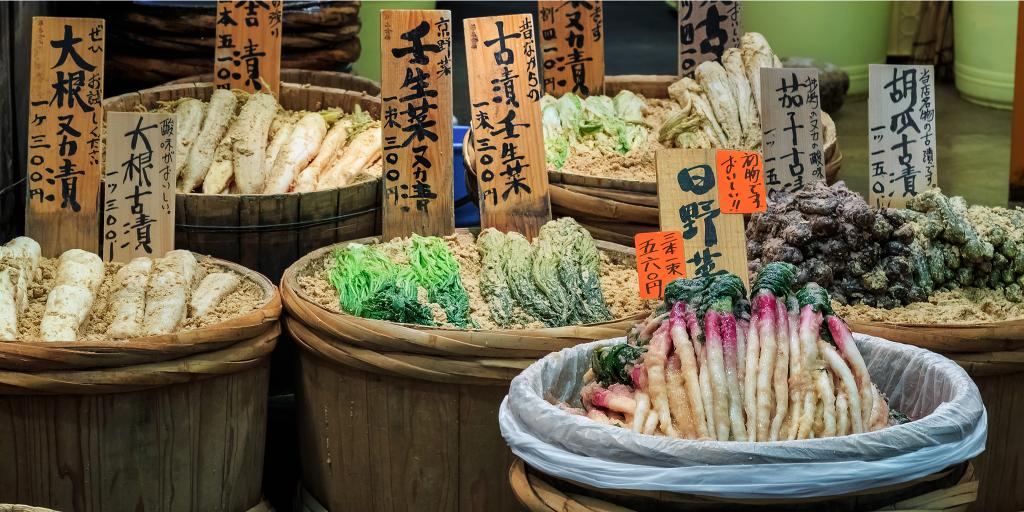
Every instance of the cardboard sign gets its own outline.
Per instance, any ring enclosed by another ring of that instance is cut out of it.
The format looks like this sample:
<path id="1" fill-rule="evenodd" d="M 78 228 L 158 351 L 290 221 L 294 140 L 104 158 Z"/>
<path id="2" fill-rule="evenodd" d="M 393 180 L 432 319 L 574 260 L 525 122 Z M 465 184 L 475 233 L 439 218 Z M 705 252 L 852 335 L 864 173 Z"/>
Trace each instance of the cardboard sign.
<path id="1" fill-rule="evenodd" d="M 684 259 L 685 250 L 681 231 L 663 231 L 659 232 L 638 233 L 634 238 L 635 243 L 640 299 L 654 300 L 663 298 L 665 285 L 674 280 L 686 277 Z"/>
<path id="2" fill-rule="evenodd" d="M 824 181 L 824 135 L 821 117 L 818 70 L 813 68 L 761 68 L 761 103 L 760 107 L 763 137 L 762 142 L 766 183 L 769 200 L 775 200 L 779 194 L 797 192 L 814 181 Z"/>
<path id="3" fill-rule="evenodd" d="M 250 92 L 261 92 L 268 86 L 276 97 L 279 92 L 283 10 L 283 0 L 231 1 L 217 0 L 214 78 L 215 87 L 223 89 L 238 89 Z"/>
<path id="4" fill-rule="evenodd" d="M 721 211 L 716 173 L 716 149 L 670 149 L 658 151 L 656 155 L 660 225 L 662 231 L 681 231 L 685 247 L 686 275 L 692 277 L 710 276 L 726 272 L 735 273 L 749 287 L 743 214 L 727 214 Z"/>
<path id="5" fill-rule="evenodd" d="M 532 16 L 525 14 L 465 19 L 464 24 L 469 80 L 475 160 L 478 173 L 482 228 L 493 227 L 504 232 L 519 232 L 529 239 L 537 235 L 541 226 L 551 218 L 551 211 L 539 103 L 542 96 Z"/>
<path id="6" fill-rule="evenodd" d="M 174 215 L 175 199 L 174 180 L 176 132 L 174 114 L 164 113 L 110 112 L 107 116 L 106 168 L 104 174 L 104 198 L 102 254 L 104 260 L 126 262 L 137 256 L 160 257 L 174 248 Z"/>
<path id="7" fill-rule="evenodd" d="M 603 6 L 601 1 L 576 1 L 540 0 L 538 4 L 540 36 L 543 62 L 544 92 L 559 97 L 568 92 L 583 96 L 603 94 L 605 66 L 604 49 Z"/>
<path id="8" fill-rule="evenodd" d="M 929 65 L 873 65 L 869 65 L 869 150 L 870 204 L 877 207 L 904 207 L 909 199 L 926 190 L 937 185 L 936 130 L 934 85 L 934 68 Z"/>
<path id="9" fill-rule="evenodd" d="M 719 202 L 722 214 L 752 214 L 766 211 L 767 207 L 763 168 L 763 161 L 760 153 L 753 151 L 729 150 L 717 150 L 716 157 L 716 171 L 719 195 Z"/>
<path id="10" fill-rule="evenodd" d="M 677 2 L 678 38 L 678 76 L 692 77 L 697 66 L 702 62 L 719 60 L 726 49 L 739 46 L 742 33 L 740 26 L 740 5 L 738 1 L 685 0 Z"/>
<path id="11" fill-rule="evenodd" d="M 382 10 L 381 15 L 381 43 L 383 118 L 382 126 L 385 188 L 383 196 L 383 233 L 385 239 L 408 236 L 414 233 L 426 236 L 445 236 L 454 232 L 454 220 L 452 134 L 451 11 L 423 10 L 416 11 Z"/>
<path id="12" fill-rule="evenodd" d="M 72 247 L 97 253 L 99 240 L 98 203 L 103 145 L 102 104 L 103 93 L 105 25 L 102 19 L 36 17 L 33 21 L 31 71 L 29 96 L 27 165 L 26 170 L 28 193 L 25 232 L 40 244 L 44 256 L 55 257 Z"/>

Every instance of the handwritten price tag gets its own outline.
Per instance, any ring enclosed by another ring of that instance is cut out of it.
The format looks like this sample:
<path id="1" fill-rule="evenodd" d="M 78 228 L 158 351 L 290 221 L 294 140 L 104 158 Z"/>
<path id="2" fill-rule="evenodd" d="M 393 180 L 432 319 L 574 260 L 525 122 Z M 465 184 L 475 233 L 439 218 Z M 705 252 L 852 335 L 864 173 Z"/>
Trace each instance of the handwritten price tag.
<path id="1" fill-rule="evenodd" d="M 716 169 L 718 181 L 719 202 L 722 214 L 747 214 L 758 213 L 766 211 L 766 190 L 763 169 L 763 160 L 761 154 L 755 151 L 729 150 L 718 150 L 716 156 Z"/>
<path id="2" fill-rule="evenodd" d="M 679 230 L 658 232 L 640 233 L 635 236 L 635 242 L 640 299 L 661 299 L 664 294 L 664 287 L 673 280 L 685 277 L 685 263 L 682 234 Z"/>

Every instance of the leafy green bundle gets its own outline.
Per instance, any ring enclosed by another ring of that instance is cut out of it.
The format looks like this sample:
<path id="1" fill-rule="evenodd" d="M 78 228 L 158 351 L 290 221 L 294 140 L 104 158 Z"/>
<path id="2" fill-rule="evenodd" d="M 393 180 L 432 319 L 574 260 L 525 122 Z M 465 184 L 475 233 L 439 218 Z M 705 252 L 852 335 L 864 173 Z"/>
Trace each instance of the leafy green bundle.
<path id="1" fill-rule="evenodd" d="M 645 105 L 642 99 L 631 92 L 623 90 L 613 98 L 606 96 L 590 96 L 584 99 L 569 92 L 558 99 L 548 94 L 541 99 L 542 119 L 547 163 L 557 169 L 562 168 L 568 155 L 570 147 L 582 145 L 602 152 L 624 154 L 643 143 L 649 131 L 644 124 L 642 109 Z"/>

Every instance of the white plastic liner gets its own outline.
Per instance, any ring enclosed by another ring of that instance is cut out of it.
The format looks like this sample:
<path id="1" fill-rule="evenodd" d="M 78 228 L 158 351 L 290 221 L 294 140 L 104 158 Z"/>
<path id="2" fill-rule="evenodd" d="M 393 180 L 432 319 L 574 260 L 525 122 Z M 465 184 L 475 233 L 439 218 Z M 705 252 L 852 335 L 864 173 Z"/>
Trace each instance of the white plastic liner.
<path id="1" fill-rule="evenodd" d="M 621 428 L 603 425 L 559 409 L 550 402 L 578 402 L 582 376 L 589 366 L 589 354 L 595 347 L 620 342 L 622 338 L 581 345 L 545 356 L 514 379 L 499 412 L 501 431 L 514 453 L 535 468 L 554 476 L 600 488 L 679 492 L 728 498 L 795 498 L 832 496 L 915 480 L 976 456 L 984 450 L 987 432 L 987 416 L 976 385 L 959 365 L 930 351 L 856 333 L 855 338 L 874 382 L 889 399 L 890 406 L 918 420 L 878 431 L 833 438 L 777 442 L 739 442 L 695 441 L 637 434 Z"/>

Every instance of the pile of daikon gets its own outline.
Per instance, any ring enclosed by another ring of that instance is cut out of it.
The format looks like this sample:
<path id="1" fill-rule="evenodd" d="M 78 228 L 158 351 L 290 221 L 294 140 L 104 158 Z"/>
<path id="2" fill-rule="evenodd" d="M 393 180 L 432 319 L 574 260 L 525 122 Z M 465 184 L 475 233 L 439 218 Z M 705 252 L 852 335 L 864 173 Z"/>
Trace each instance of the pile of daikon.
<path id="1" fill-rule="evenodd" d="M 257 194 L 275 194 L 324 190 L 346 186 L 365 176 L 380 176 L 381 140 L 381 124 L 357 107 L 355 112 L 347 114 L 338 109 L 328 109 L 317 112 L 285 111 L 272 94 L 263 93 L 249 94 L 243 92 L 216 89 L 207 103 L 191 97 L 161 104 L 157 111 L 176 113 L 178 134 L 175 155 L 178 192 Z"/>
<path id="2" fill-rule="evenodd" d="M 600 347 L 591 354 L 591 368 L 587 373 L 580 397 L 582 408 L 563 403 L 562 409 L 605 423 L 644 433 L 694 439 L 749 441 L 772 441 L 829 437 L 873 431 L 907 418 L 890 413 L 886 399 L 873 384 L 848 326 L 831 311 L 828 292 L 811 282 L 793 294 L 794 267 L 787 263 L 770 263 L 760 271 L 748 301 L 742 281 L 733 274 L 673 281 L 666 287 L 664 304 L 630 332 L 626 343 Z"/>

